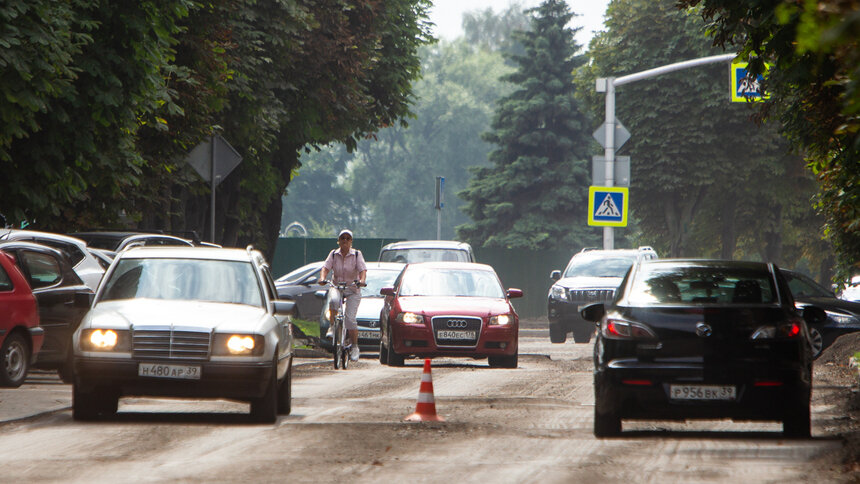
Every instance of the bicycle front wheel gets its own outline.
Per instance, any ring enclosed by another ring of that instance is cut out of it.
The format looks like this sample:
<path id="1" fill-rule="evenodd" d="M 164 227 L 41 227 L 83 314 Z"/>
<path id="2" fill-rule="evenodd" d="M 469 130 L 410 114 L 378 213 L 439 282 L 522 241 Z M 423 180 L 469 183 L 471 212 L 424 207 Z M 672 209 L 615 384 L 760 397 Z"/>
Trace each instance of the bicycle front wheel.
<path id="1" fill-rule="evenodd" d="M 340 369 L 341 365 L 341 357 L 342 351 L 343 341 L 340 328 L 341 324 L 337 321 L 335 321 L 334 326 L 332 333 L 332 347 L 333 361 L 334 369 Z"/>

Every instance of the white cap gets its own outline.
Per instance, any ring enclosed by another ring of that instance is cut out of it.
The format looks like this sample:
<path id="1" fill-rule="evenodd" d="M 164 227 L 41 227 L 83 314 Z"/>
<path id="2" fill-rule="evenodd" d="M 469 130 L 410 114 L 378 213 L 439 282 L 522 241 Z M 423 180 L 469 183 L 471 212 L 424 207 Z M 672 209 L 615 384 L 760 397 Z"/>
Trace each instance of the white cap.
<path id="1" fill-rule="evenodd" d="M 349 238 L 353 238 L 353 236 L 352 232 L 348 229 L 345 229 L 341 230 L 338 236 L 338 240 L 342 235 L 347 234 L 351 237 Z"/>

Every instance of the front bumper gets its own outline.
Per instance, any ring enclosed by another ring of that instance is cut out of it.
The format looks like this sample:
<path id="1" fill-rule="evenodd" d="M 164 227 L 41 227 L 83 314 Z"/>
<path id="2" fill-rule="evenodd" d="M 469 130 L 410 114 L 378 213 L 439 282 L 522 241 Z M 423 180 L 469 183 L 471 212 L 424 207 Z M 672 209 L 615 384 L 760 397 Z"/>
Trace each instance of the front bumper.
<path id="1" fill-rule="evenodd" d="M 222 398 L 243 400 L 262 397 L 268 387 L 273 369 L 271 362 L 206 362 L 163 360 L 141 361 L 126 359 L 82 357 L 75 357 L 76 384 L 86 389 L 98 387 L 108 387 L 118 390 L 121 396 L 150 396 L 169 397 Z M 201 376 L 199 380 L 178 379 L 138 376 L 138 363 L 156 363 L 170 365 L 201 365 Z"/>
<path id="2" fill-rule="evenodd" d="M 423 325 L 412 325 L 398 324 L 392 326 L 392 343 L 395 353 L 402 355 L 410 355 L 418 357 L 462 357 L 483 358 L 491 356 L 511 356 L 518 353 L 518 325 L 483 326 L 475 346 L 465 346 L 461 347 L 437 345 L 432 329 Z"/>

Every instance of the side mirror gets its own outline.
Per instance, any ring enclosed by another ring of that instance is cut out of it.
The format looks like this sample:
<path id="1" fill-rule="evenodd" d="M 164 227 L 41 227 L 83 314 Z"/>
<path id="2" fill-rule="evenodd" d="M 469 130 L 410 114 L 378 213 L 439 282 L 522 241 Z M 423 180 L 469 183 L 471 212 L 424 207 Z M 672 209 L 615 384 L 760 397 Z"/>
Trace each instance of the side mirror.
<path id="1" fill-rule="evenodd" d="M 380 294 L 384 296 L 394 296 L 395 292 L 393 287 L 384 287 L 380 289 Z"/>
<path id="2" fill-rule="evenodd" d="M 557 281 L 561 279 L 561 271 L 559 270 L 553 270 L 550 275 L 550 279 L 554 281 Z"/>
<path id="3" fill-rule="evenodd" d="M 597 323 L 601 321 L 601 320 L 605 314 L 605 307 L 604 303 L 594 303 L 586 306 L 579 312 L 584 320 L 593 322 Z"/>
<path id="4" fill-rule="evenodd" d="M 802 311 L 802 316 L 805 321 L 809 324 L 819 324 L 823 323 L 827 320 L 827 316 L 826 312 L 822 309 L 818 307 L 814 306 L 805 306 Z"/>
<path id="5" fill-rule="evenodd" d="M 316 276 L 310 276 L 301 283 L 304 285 L 309 286 L 317 283 L 318 281 L 318 277 Z"/>
<path id="6" fill-rule="evenodd" d="M 274 300 L 274 308 L 275 314 L 280 315 L 292 315 L 295 307 L 295 302 L 286 300 Z"/>
<path id="7" fill-rule="evenodd" d="M 80 308 L 90 308 L 94 300 L 94 293 L 90 292 L 84 293 L 76 293 L 74 300 L 74 306 Z"/>
<path id="8" fill-rule="evenodd" d="M 521 289 L 515 288 L 510 288 L 506 290 L 507 294 L 507 298 L 519 298 L 523 296 L 523 292 Z"/>
<path id="9" fill-rule="evenodd" d="M 321 299 L 326 299 L 326 298 L 328 291 L 326 290 L 318 290 L 314 292 L 314 296 Z"/>

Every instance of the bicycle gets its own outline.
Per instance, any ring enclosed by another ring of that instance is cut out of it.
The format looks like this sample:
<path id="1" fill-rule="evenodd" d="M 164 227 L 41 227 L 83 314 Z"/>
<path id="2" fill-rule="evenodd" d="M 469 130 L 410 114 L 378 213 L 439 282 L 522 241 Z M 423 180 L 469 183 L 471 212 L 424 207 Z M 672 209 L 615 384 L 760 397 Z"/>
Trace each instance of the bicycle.
<path id="1" fill-rule="evenodd" d="M 340 369 L 347 370 L 350 359 L 349 356 L 353 344 L 345 342 L 349 339 L 347 330 L 344 323 L 345 303 L 344 291 L 351 285 L 358 287 L 367 286 L 357 281 L 350 283 L 337 283 L 329 282 L 330 287 L 339 291 L 339 305 L 338 310 L 332 323 L 332 349 L 334 369 Z"/>

